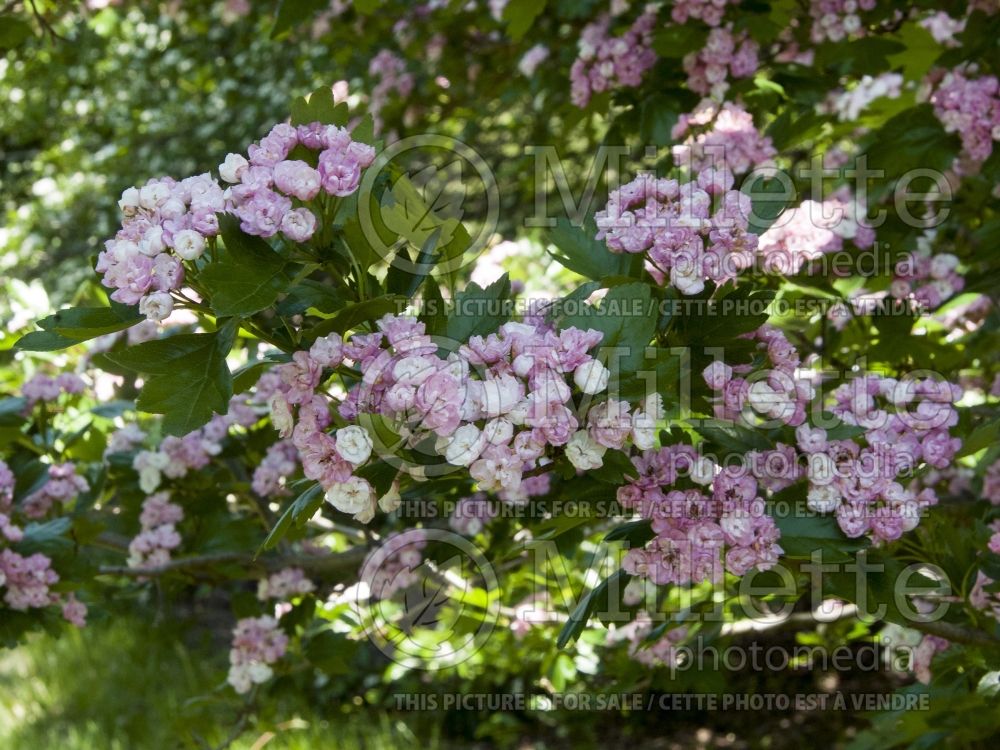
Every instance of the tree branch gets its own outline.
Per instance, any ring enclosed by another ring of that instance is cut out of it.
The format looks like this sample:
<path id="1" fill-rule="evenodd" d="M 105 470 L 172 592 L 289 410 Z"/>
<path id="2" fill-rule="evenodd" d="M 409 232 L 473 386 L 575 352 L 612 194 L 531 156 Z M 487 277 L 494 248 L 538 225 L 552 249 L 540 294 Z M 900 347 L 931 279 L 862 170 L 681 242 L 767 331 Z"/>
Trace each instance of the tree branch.
<path id="1" fill-rule="evenodd" d="M 244 568 L 248 578 L 259 578 L 271 572 L 288 567 L 299 567 L 318 575 L 335 576 L 351 571 L 356 571 L 368 552 L 363 548 L 356 548 L 344 552 L 325 555 L 314 555 L 302 554 L 257 558 L 242 552 L 220 553 L 181 557 L 158 566 L 139 567 L 119 566 L 101 566 L 98 573 L 131 577 L 153 577 L 182 572 L 190 572 L 220 564 L 233 564 Z"/>
<path id="2" fill-rule="evenodd" d="M 906 626 L 918 631 L 943 638 L 951 642 L 967 645 L 990 646 L 1000 646 L 1000 640 L 985 631 L 973 629 L 942 621 L 931 621 L 925 622 L 913 621 Z"/>

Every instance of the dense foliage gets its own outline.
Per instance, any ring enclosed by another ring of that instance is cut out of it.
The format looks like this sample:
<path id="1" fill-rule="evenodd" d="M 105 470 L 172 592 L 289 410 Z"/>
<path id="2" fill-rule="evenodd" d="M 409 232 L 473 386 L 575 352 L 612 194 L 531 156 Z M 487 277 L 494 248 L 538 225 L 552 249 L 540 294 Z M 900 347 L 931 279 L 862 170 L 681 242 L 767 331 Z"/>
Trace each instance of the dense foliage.
<path id="1" fill-rule="evenodd" d="M 973 746 L 1000 732 L 1000 446 L 996 240 L 1000 239 L 1000 10 L 995 3 L 800 2 L 454 2 L 88 3 L 77 9 L 28 1 L 0 14 L 4 210 L 0 262 L 5 274 L 0 413 L 0 638 L 15 649 L 42 628 L 54 634 L 139 611 L 228 644 L 228 669 L 212 696 L 228 724 L 212 744 L 278 725 L 299 704 L 448 716 L 450 737 L 508 746 L 529 735 L 570 742 L 601 736 L 606 712 L 621 716 L 621 737 L 658 733 L 674 714 L 770 747 L 838 736 L 853 747 Z M 665 697 L 716 696 L 720 715 L 670 712 Z M 820 710 L 832 718 L 782 739 L 778 721 Z M 523 697 L 526 705 L 447 704 L 456 695 Z M 194 709 L 179 741 L 207 744 Z M 759 738 L 747 729 L 750 709 L 775 721 Z M 581 714 L 579 701 L 643 700 Z M 762 645 L 781 663 L 748 662 Z M 876 656 L 872 676 L 858 668 L 866 649 Z M 815 665 L 841 650 L 850 665 Z"/>

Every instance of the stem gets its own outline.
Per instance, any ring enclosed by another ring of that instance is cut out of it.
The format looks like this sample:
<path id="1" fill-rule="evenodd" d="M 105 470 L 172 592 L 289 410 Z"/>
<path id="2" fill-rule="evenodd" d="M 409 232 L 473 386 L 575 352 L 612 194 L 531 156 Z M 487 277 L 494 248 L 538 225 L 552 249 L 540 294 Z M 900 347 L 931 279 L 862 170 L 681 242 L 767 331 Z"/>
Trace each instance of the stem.
<path id="1" fill-rule="evenodd" d="M 192 572 L 222 563 L 232 563 L 243 567 L 247 578 L 259 578 L 270 572 L 287 567 L 301 567 L 319 574 L 337 575 L 350 571 L 356 571 L 367 552 L 364 548 L 359 547 L 344 552 L 322 555 L 295 554 L 275 557 L 254 559 L 253 555 L 243 552 L 218 553 L 177 558 L 158 566 L 140 567 L 116 566 L 100 566 L 99 574 L 129 577 L 155 577 L 177 572 Z"/>

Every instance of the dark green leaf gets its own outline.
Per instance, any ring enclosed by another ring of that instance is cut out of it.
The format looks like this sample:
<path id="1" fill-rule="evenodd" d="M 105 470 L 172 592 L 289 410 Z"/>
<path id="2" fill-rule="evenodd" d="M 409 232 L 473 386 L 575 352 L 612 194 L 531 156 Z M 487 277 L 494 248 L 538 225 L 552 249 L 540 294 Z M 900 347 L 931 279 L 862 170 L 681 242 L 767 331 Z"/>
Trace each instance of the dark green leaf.
<path id="1" fill-rule="evenodd" d="M 562 217 L 557 220 L 557 225 L 548 231 L 547 239 L 555 246 L 556 251 L 549 250 L 550 255 L 566 268 L 592 280 L 599 281 L 610 276 L 628 276 L 632 263 L 632 257 L 627 254 L 615 254 L 610 252 L 604 242 L 594 239 L 597 230 L 592 218 L 588 218 L 583 227 L 573 226 L 567 218 Z"/>
<path id="2" fill-rule="evenodd" d="M 145 317 L 139 314 L 137 308 L 118 304 L 108 307 L 92 308 L 88 307 L 66 308 L 37 322 L 38 326 L 44 330 L 27 334 L 14 344 L 17 348 L 28 351 L 52 351 L 131 327 L 143 321 Z"/>
<path id="3" fill-rule="evenodd" d="M 386 314 L 398 314 L 406 304 L 407 299 L 398 295 L 386 295 L 366 301 L 347 305 L 333 317 L 321 322 L 304 334 L 305 341 L 310 342 L 334 332 L 342 334 L 352 329 L 359 324 L 366 321 L 374 321 Z"/>
<path id="4" fill-rule="evenodd" d="M 232 394 L 232 378 L 225 359 L 235 339 L 235 325 L 230 323 L 215 333 L 185 334 L 139 344 L 107 355 L 110 361 L 124 368 L 148 375 L 136 405 L 140 410 L 164 415 L 163 428 L 168 434 L 184 435 L 206 424 L 214 413 L 225 414 Z"/>
<path id="5" fill-rule="evenodd" d="M 559 322 L 560 329 L 575 327 L 582 330 L 595 329 L 605 334 L 600 344 L 601 349 L 615 349 L 609 355 L 613 372 L 616 365 L 622 374 L 633 372 L 641 366 L 645 358 L 645 350 L 650 344 L 656 329 L 657 313 L 655 301 L 651 297 L 650 287 L 643 283 L 634 282 L 611 288 L 599 306 L 582 305 L 575 315 L 568 315 Z"/>
<path id="6" fill-rule="evenodd" d="M 289 280 L 285 272 L 286 262 L 264 239 L 244 234 L 239 228 L 239 221 L 233 215 L 225 214 L 219 217 L 220 231 L 225 247 L 219 251 L 219 257 L 201 272 L 200 279 L 209 293 L 211 308 L 220 316 L 249 315 L 269 307 L 275 303 L 280 293 L 286 290 Z"/>
<path id="7" fill-rule="evenodd" d="M 507 23 L 507 34 L 515 41 L 520 41 L 525 34 L 532 26 L 535 20 L 545 10 L 546 0 L 510 0 L 504 9 L 502 15 L 503 20 Z"/>
<path id="8" fill-rule="evenodd" d="M 510 283 L 508 277 L 505 273 L 501 278 L 491 284 L 484 289 L 471 281 L 466 289 L 456 295 L 453 306 L 449 311 L 446 329 L 446 336 L 455 342 L 463 343 L 475 335 L 485 336 L 495 331 L 511 317 L 513 306 L 510 299 Z"/>
<path id="9" fill-rule="evenodd" d="M 335 103 L 331 86 L 322 86 L 306 97 L 299 97 L 292 102 L 291 109 L 291 124 L 296 126 L 317 122 L 344 127 L 347 123 L 349 118 L 349 109 L 346 103 Z"/>
<path id="10" fill-rule="evenodd" d="M 604 580 L 596 587 L 587 593 L 570 615 L 568 620 L 560 632 L 557 642 L 557 648 L 563 648 L 571 641 L 576 639 L 586 626 L 592 613 L 606 609 L 609 601 L 609 592 L 613 592 L 620 596 L 631 576 L 623 570 L 619 570 Z"/>

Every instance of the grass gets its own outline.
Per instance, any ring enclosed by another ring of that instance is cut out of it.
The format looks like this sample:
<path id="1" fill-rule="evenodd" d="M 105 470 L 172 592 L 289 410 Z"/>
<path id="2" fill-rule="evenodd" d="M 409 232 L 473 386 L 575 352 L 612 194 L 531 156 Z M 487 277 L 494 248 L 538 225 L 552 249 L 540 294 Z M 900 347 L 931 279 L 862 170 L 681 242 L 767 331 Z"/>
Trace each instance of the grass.
<path id="1" fill-rule="evenodd" d="M 225 648 L 209 644 L 183 645 L 177 638 L 139 620 L 128 619 L 91 625 L 80 632 L 70 628 L 61 638 L 37 637 L 15 650 L 0 653 L 0 748 L 7 750 L 175 750 L 192 747 L 215 747 L 227 740 L 238 715 L 232 692 L 219 686 L 226 660 Z M 418 738 L 400 721 L 359 716 L 331 721 L 312 715 L 307 707 L 279 718 L 270 730 L 249 729 L 231 745 L 232 750 L 295 750 L 414 747 L 439 748 L 436 739 Z"/>

